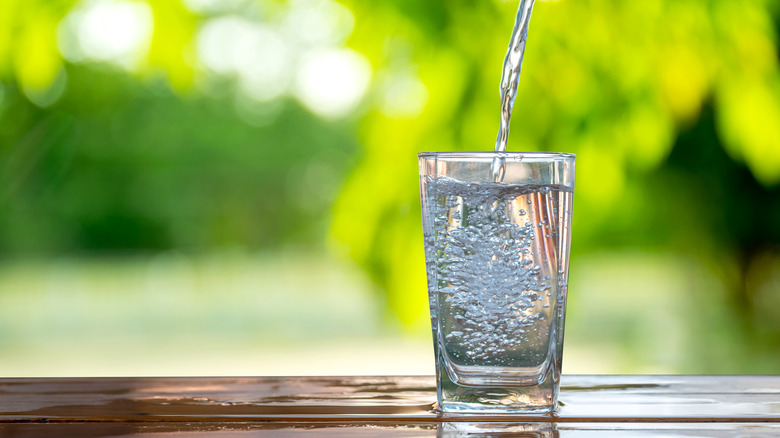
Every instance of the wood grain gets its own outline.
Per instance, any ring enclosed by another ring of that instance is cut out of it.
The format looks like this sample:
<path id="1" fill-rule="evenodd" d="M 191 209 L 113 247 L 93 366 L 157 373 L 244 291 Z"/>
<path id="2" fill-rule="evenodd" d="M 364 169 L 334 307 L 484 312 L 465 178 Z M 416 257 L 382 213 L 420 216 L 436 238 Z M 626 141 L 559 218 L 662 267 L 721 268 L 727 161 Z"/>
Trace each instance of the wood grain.
<path id="1" fill-rule="evenodd" d="M 563 376 L 559 411 L 552 415 L 476 416 L 441 415 L 435 411 L 435 380 L 426 376 L 388 376 L 382 377 L 306 377 L 56 378 L 0 379 L 0 436 L 70 435 L 75 436 L 161 435 L 186 433 L 235 436 L 263 431 L 283 435 L 308 433 L 410 436 L 484 435 L 541 436 L 577 436 L 634 431 L 643 435 L 686 436 L 732 436 L 736 433 L 752 436 L 771 436 L 780 434 L 780 376 Z"/>

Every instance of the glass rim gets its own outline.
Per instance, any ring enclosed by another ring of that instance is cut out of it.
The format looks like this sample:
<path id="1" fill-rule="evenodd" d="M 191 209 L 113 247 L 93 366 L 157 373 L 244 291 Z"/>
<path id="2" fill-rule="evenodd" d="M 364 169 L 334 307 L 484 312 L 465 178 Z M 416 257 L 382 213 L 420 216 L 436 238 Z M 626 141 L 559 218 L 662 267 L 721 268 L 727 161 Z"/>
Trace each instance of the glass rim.
<path id="1" fill-rule="evenodd" d="M 547 159 L 561 158 L 568 159 L 573 159 L 577 157 L 574 153 L 554 152 L 540 152 L 536 151 L 532 152 L 512 151 L 443 151 L 441 152 L 421 152 L 417 154 L 418 158 L 435 158 L 439 157 L 446 158 L 473 158 L 496 157 L 502 157 L 518 159 L 526 158 Z"/>

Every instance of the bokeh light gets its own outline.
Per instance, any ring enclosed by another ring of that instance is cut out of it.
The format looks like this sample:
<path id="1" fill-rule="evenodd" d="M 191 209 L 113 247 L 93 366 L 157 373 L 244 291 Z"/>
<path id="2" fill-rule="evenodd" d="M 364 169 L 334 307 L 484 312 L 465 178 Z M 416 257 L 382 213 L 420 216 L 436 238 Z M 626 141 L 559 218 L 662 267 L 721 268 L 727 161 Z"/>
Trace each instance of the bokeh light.
<path id="1" fill-rule="evenodd" d="M 87 60 L 108 62 L 131 68 L 137 66 L 147 54 L 153 30 L 152 8 L 146 3 L 135 1 L 109 0 L 95 0 L 81 4 L 70 12 L 60 23 L 58 29 L 58 46 L 62 54 L 68 61 L 75 62 Z"/>

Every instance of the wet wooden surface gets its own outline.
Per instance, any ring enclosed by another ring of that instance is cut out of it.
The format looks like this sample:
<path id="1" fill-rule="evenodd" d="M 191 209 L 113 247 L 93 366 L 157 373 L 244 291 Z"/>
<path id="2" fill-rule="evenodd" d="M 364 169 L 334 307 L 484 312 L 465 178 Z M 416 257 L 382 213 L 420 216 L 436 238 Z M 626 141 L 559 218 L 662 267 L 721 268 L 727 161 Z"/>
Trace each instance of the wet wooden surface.
<path id="1" fill-rule="evenodd" d="M 441 416 L 434 411 L 435 383 L 433 377 L 417 377 L 145 378 L 92 378 L 0 379 L 0 436 L 247 436 L 264 435 L 295 436 L 303 434 L 342 436 L 535 436 L 780 436 L 780 376 L 563 376 L 559 411 L 553 415 L 507 416 Z"/>

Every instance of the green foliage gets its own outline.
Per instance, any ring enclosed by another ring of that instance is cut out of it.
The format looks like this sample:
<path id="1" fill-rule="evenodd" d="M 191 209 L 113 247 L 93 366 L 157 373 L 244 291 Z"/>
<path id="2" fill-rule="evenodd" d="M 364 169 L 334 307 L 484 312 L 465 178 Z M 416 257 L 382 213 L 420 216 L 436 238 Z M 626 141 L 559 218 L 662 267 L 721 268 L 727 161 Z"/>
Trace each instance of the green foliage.
<path id="1" fill-rule="evenodd" d="M 644 1 L 643 2 L 587 1 L 538 2 L 534 11 L 509 144 L 509 149 L 565 151 L 578 154 L 573 250 L 586 251 L 600 247 L 655 246 L 677 234 L 685 234 L 691 242 L 705 242 L 707 248 L 739 252 L 742 240 L 733 229 L 715 231 L 708 224 L 718 222 L 721 199 L 699 210 L 678 202 L 671 205 L 695 216 L 689 224 L 667 219 L 665 227 L 657 227 L 657 205 L 650 196 L 665 196 L 655 190 L 673 147 L 701 157 L 679 183 L 694 185 L 691 196 L 723 191 L 731 182 L 718 179 L 720 169 L 706 169 L 707 149 L 725 148 L 731 169 L 743 162 L 759 183 L 741 187 L 754 192 L 755 207 L 768 202 L 767 192 L 776 193 L 780 177 L 780 101 L 777 27 L 770 2 Z M 358 25 L 355 46 L 371 55 L 380 73 L 404 57 L 415 68 L 428 89 L 428 104 L 418 118 L 394 119 L 375 110 L 363 121 L 363 137 L 366 157 L 351 176 L 336 206 L 333 232 L 388 290 L 391 304 L 405 321 L 425 320 L 424 306 L 418 294 L 424 282 L 419 220 L 416 215 L 406 218 L 401 213 L 416 208 L 417 194 L 413 153 L 428 150 L 491 149 L 498 124 L 498 86 L 500 70 L 516 4 L 492 2 L 449 4 L 442 24 L 436 27 L 402 2 L 354 2 Z M 702 142 L 676 142 L 677 137 L 697 123 L 704 107 L 712 107 L 716 121 Z M 768 247 L 777 248 L 777 235 L 761 226 Z M 753 228 L 753 221 L 764 219 L 742 216 L 742 227 Z M 387 40 L 364 38 L 364 33 L 390 35 Z M 353 227 L 355 210 L 365 219 Z M 711 257 L 700 249 L 691 248 L 697 257 Z M 706 174 L 713 186 L 696 183 Z M 431 5 L 429 15 L 439 17 L 438 6 Z M 382 23 L 369 19 L 381 13 Z M 398 181 L 388 188 L 386 181 Z"/>
<path id="2" fill-rule="evenodd" d="M 22 253 L 34 254 L 181 249 L 201 251 L 220 247 L 277 248 L 286 244 L 312 244 L 325 233 L 323 215 L 337 190 L 340 175 L 345 172 L 356 147 L 348 124 L 331 124 L 315 118 L 291 102 L 278 102 L 275 123 L 255 127 L 236 117 L 231 100 L 200 97 L 180 99 L 163 84 L 147 87 L 121 73 L 80 66 L 69 66 L 69 92 L 51 109 L 40 109 L 9 89 L 4 100 L 0 177 L 0 251 L 7 255 Z"/>
<path id="3" fill-rule="evenodd" d="M 63 73 L 63 58 L 58 48 L 58 30 L 62 20 L 77 4 L 76 0 L 8 0 L 3 3 L 0 18 L 0 79 L 13 79 L 31 100 L 38 103 L 41 98 L 45 99 L 46 92 L 56 86 L 58 77 Z M 141 2 L 151 8 L 154 24 L 154 31 L 147 59 L 139 73 L 146 74 L 164 73 L 172 86 L 178 89 L 186 89 L 193 84 L 193 67 L 187 60 L 193 58 L 192 45 L 197 17 L 179 1 Z"/>
<path id="4" fill-rule="evenodd" d="M 63 18 L 87 3 L 70 0 L 5 0 L 0 8 L 0 251 L 1 255 L 143 252 L 177 249 L 207 251 L 217 248 L 273 249 L 292 244 L 315 247 L 325 242 L 356 260 L 386 294 L 389 311 L 411 328 L 428 325 L 415 154 L 426 150 L 491 150 L 498 126 L 498 82 L 517 3 L 502 1 L 343 0 L 356 19 L 347 45 L 367 57 L 373 68 L 371 87 L 354 117 L 334 120 L 315 116 L 296 103 L 289 93 L 263 102 L 244 94 L 235 76 L 213 73 L 197 57 L 198 32 L 213 19 L 230 15 L 277 28 L 291 2 L 271 0 L 217 4 L 211 9 L 192 11 L 179 1 L 130 1 L 149 10 L 153 28 L 148 48 L 134 65 L 64 57 Z M 706 339 L 735 339 L 720 350 L 736 356 L 756 353 L 780 340 L 770 309 L 780 295 L 774 282 L 780 243 L 780 122 L 780 8 L 775 0 L 650 0 L 619 2 L 607 0 L 538 1 L 534 12 L 509 144 L 510 150 L 545 150 L 577 153 L 573 256 L 629 248 L 685 255 L 716 274 L 727 288 L 696 330 L 715 333 Z M 705 344 L 692 356 L 702 362 L 724 360 Z M 624 321 L 625 348 L 633 341 L 631 321 Z M 699 289 L 695 298 L 705 302 L 709 297 Z"/>

